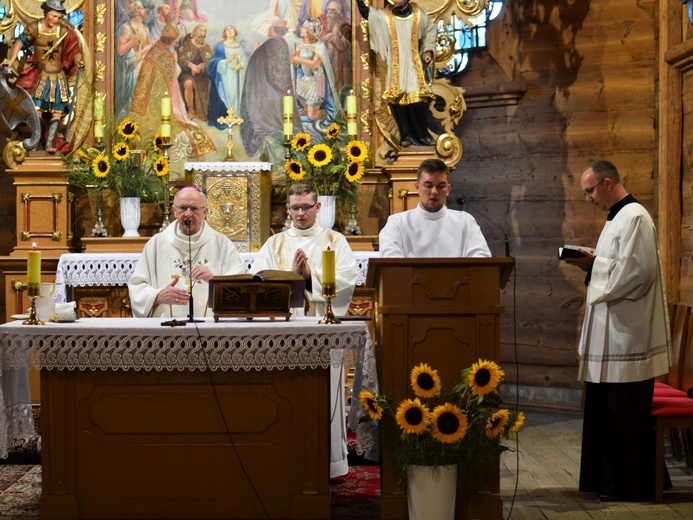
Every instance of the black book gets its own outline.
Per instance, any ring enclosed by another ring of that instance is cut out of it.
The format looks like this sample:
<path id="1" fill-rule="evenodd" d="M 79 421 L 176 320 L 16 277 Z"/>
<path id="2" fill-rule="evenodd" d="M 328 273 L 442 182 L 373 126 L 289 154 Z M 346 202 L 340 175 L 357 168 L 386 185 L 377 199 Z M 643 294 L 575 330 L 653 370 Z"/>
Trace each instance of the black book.
<path id="1" fill-rule="evenodd" d="M 558 248 L 558 258 L 562 260 L 569 258 L 580 258 L 586 256 L 578 249 L 584 249 L 594 254 L 595 249 L 587 247 L 574 245 L 566 245 Z"/>

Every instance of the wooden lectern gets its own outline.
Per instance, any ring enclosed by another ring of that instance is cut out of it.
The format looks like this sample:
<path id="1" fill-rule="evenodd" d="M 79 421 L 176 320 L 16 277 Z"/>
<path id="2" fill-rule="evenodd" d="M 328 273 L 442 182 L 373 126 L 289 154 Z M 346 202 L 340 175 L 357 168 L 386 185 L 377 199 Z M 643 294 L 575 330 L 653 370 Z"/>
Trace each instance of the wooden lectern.
<path id="1" fill-rule="evenodd" d="M 370 259 L 366 286 L 374 288 L 378 373 L 380 392 L 396 401 L 413 396 L 409 381 L 410 370 L 423 361 L 439 372 L 445 394 L 460 380 L 460 371 L 470 366 L 480 358 L 498 361 L 500 346 L 500 315 L 504 310 L 500 303 L 500 289 L 504 287 L 513 269 L 514 258 L 464 258 Z M 463 468 L 459 468 L 455 518 L 503 519 L 498 460 L 483 480 L 474 475 L 470 478 Z M 381 457 L 381 519 L 406 519 L 408 515 L 406 494 L 398 487 L 399 475 L 392 453 L 384 446 Z"/>

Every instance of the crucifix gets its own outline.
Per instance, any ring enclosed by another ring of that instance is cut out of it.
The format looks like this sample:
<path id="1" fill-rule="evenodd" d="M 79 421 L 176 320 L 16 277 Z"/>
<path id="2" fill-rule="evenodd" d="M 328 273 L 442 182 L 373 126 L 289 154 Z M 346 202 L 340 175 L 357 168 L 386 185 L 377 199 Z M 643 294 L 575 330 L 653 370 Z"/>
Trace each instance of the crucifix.
<path id="1" fill-rule="evenodd" d="M 235 161 L 232 151 L 234 145 L 233 140 L 233 126 L 242 124 L 245 119 L 235 116 L 235 111 L 233 107 L 229 107 L 227 111 L 227 116 L 223 117 L 219 117 L 217 120 L 218 123 L 227 125 L 228 132 L 227 143 L 227 154 L 225 158 L 227 162 Z"/>

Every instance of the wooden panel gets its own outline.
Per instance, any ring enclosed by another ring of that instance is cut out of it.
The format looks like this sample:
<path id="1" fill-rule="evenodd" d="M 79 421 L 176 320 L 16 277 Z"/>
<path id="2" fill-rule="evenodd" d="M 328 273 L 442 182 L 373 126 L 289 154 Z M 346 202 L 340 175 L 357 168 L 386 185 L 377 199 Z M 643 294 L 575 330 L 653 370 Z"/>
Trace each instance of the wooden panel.
<path id="1" fill-rule="evenodd" d="M 42 516 L 54 518 L 73 514 L 78 508 L 80 517 L 228 518 L 229 511 L 242 518 L 329 518 L 327 370 L 301 370 L 234 372 L 196 372 L 42 371 L 44 428 Z"/>

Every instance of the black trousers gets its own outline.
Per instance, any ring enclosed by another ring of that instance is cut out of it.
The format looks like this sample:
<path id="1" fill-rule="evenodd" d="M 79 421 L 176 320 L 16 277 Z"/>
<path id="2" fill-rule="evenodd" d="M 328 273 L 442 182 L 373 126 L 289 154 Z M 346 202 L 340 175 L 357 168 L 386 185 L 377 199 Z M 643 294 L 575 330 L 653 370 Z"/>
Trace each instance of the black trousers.
<path id="1" fill-rule="evenodd" d="M 591 492 L 633 499 L 648 498 L 654 496 L 655 476 L 655 455 L 656 433 L 650 413 L 654 387 L 654 378 L 645 381 L 629 383 L 585 383 L 585 402 L 579 487 L 580 491 Z M 672 486 L 665 466 L 665 490 Z"/>

